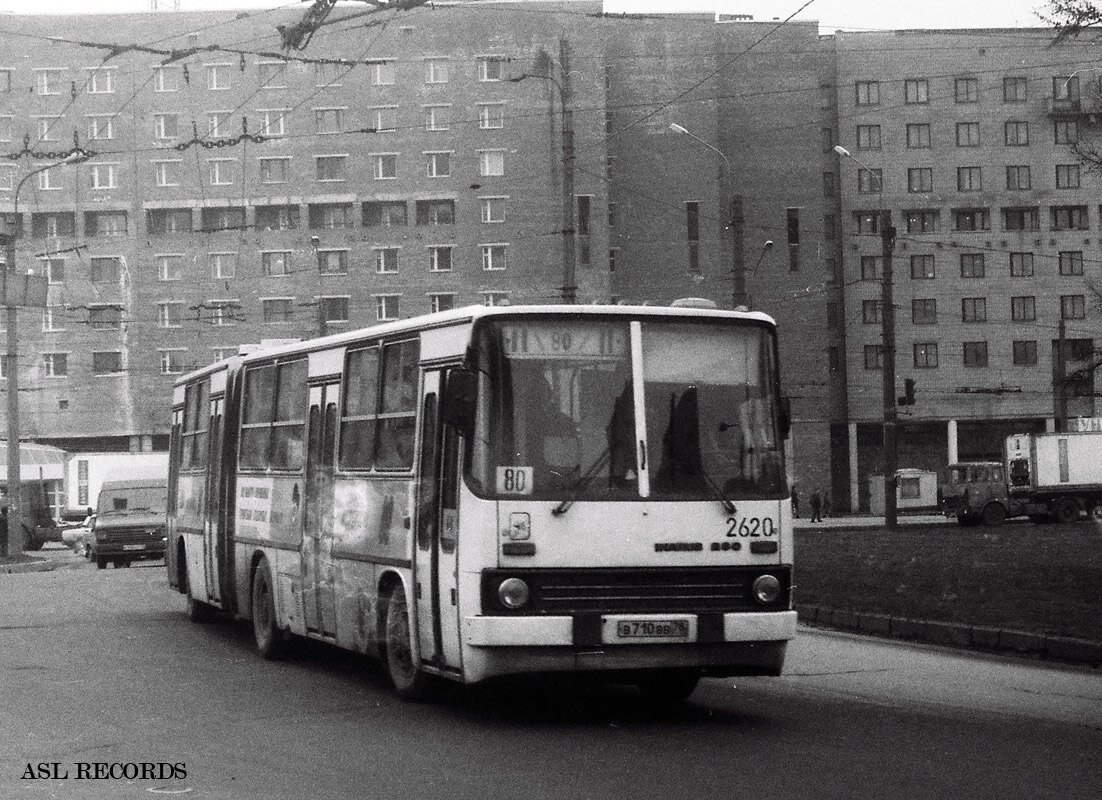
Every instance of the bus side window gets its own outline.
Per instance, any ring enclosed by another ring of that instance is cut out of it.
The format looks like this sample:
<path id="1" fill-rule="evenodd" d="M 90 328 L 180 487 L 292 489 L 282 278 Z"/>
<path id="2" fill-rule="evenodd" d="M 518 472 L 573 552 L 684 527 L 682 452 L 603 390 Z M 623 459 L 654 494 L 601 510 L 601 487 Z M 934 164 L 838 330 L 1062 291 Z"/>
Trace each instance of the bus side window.
<path id="1" fill-rule="evenodd" d="M 240 465 L 242 469 L 266 469 L 269 464 L 269 449 L 270 423 L 273 411 L 272 404 L 275 392 L 275 365 L 269 365 L 252 369 L 247 372 L 245 380 L 245 391 L 240 450 Z"/>
<path id="2" fill-rule="evenodd" d="M 271 458 L 271 467 L 275 469 L 298 470 L 303 466 L 305 453 L 304 431 L 308 396 L 306 386 L 307 363 L 304 359 L 280 365 L 278 371 L 276 406 L 273 424 Z"/>
<path id="3" fill-rule="evenodd" d="M 383 380 L 376 446 L 376 467 L 380 469 L 410 469 L 413 463 L 416 416 L 419 347 L 418 340 L 385 345 L 383 349 Z"/>
<path id="4" fill-rule="evenodd" d="M 342 469 L 353 470 L 371 469 L 374 446 L 377 410 L 379 347 L 349 352 L 346 358 L 339 449 L 339 464 Z"/>

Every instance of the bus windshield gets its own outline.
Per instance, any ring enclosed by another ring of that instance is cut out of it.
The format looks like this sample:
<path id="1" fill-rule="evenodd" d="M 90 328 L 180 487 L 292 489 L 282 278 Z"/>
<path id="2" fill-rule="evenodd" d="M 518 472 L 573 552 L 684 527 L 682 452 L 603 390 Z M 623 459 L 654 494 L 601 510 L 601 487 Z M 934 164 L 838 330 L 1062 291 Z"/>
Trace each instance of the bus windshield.
<path id="1" fill-rule="evenodd" d="M 733 499 L 780 495 L 784 489 L 783 447 L 777 426 L 773 339 L 767 329 L 756 326 L 694 322 L 642 321 L 637 370 L 633 370 L 631 331 L 626 320 L 545 321 L 541 320 L 506 320 L 485 323 L 477 341 L 480 378 L 479 409 L 467 472 L 473 489 L 483 496 L 583 500 L 637 499 L 642 497 L 636 415 L 644 421 L 650 498 L 666 500 Z M 642 391 L 637 393 L 632 374 L 642 374 Z"/>

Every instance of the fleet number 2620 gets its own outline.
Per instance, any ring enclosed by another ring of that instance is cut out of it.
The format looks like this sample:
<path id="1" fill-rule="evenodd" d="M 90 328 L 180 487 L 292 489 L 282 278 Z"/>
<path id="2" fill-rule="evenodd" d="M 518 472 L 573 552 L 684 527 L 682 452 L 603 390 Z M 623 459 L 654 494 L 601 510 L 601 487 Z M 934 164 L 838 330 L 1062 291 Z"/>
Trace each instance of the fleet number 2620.
<path id="1" fill-rule="evenodd" d="M 726 521 L 727 528 L 726 537 L 769 537 L 777 534 L 772 518 L 743 517 L 745 518 L 728 517 Z"/>

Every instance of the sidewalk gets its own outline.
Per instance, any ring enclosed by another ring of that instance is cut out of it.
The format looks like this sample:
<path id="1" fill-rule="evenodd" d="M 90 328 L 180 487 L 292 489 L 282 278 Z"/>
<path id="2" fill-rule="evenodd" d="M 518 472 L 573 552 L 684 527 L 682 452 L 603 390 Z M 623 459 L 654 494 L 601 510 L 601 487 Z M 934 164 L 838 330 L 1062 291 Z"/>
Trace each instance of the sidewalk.
<path id="1" fill-rule="evenodd" d="M 881 528 L 885 528 L 885 517 L 859 514 L 827 517 L 820 522 L 811 522 L 806 515 L 794 519 L 794 528 L 801 530 L 830 529 L 841 530 L 859 530 Z M 934 526 L 957 525 L 956 521 L 939 514 L 926 513 L 917 515 L 903 514 L 898 515 L 898 526 L 902 528 L 924 528 Z"/>

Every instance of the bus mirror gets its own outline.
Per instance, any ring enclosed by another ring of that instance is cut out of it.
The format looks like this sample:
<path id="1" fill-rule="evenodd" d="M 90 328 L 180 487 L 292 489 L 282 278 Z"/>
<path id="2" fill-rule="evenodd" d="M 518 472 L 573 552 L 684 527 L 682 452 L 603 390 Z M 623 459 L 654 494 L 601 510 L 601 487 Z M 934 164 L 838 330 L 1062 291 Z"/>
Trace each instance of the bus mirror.
<path id="1" fill-rule="evenodd" d="M 478 376 L 475 371 L 463 368 L 458 368 L 450 371 L 447 376 L 445 388 L 442 397 L 442 421 L 447 425 L 466 431 L 473 427 L 477 395 Z"/>
<path id="2" fill-rule="evenodd" d="M 789 397 L 785 396 L 781 396 L 779 400 L 778 413 L 778 422 L 782 439 L 788 439 L 790 434 L 791 426 L 791 401 Z"/>

